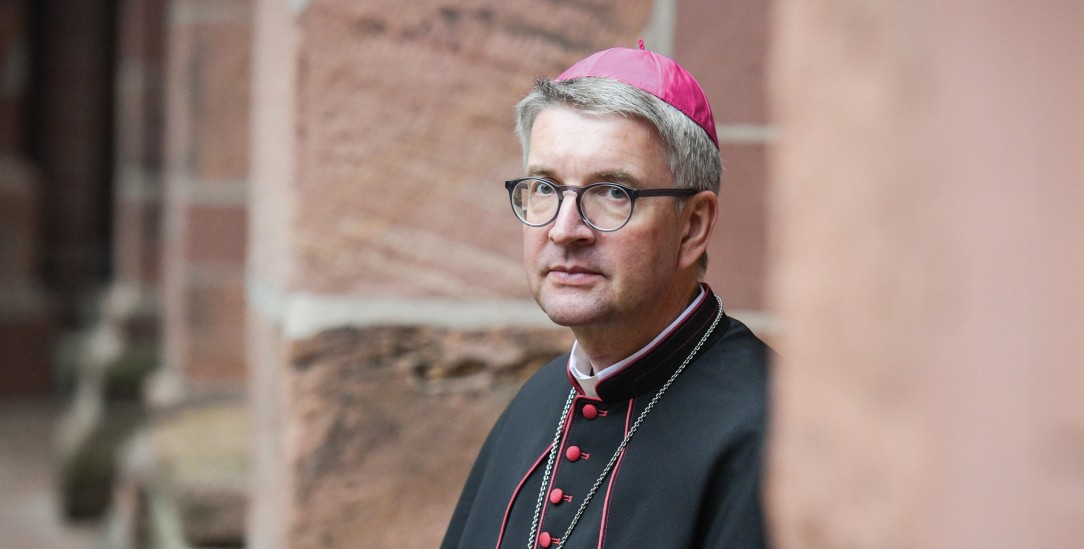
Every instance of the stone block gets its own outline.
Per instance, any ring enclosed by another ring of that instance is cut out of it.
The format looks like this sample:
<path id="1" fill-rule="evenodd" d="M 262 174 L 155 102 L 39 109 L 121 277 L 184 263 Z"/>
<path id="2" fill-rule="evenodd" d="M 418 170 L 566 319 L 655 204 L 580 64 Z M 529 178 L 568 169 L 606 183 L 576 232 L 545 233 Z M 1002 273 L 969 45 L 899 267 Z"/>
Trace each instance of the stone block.
<path id="1" fill-rule="evenodd" d="M 288 284 L 319 293 L 421 297 L 486 298 L 526 298 L 520 261 L 520 228 L 509 210 L 502 182 L 520 174 L 520 152 L 512 131 L 512 108 L 527 90 L 534 75 L 554 75 L 577 59 L 599 48 L 621 43 L 632 46 L 646 24 L 651 2 L 640 1 L 614 5 L 556 4 L 541 12 L 533 2 L 485 2 L 469 6 L 452 6 L 436 1 L 355 3 L 340 1 L 314 2 L 297 16 L 298 51 L 284 57 L 297 59 L 297 77 L 288 84 L 296 112 L 288 130 L 296 141 L 291 151 L 274 150 L 274 155 L 292 154 L 296 180 L 290 182 L 292 243 L 298 263 Z M 282 62 L 283 56 L 267 61 L 267 72 Z M 282 109 L 270 103 L 261 108 Z"/>
<path id="2" fill-rule="evenodd" d="M 280 439 L 290 464 L 292 493 L 286 546 L 299 548 L 353 545 L 362 539 L 367 547 L 434 547 L 440 540 L 468 470 L 485 435 L 523 380 L 542 364 L 571 347 L 571 335 L 566 329 L 516 329 L 462 331 L 421 327 L 376 327 L 330 330 L 290 345 L 285 424 Z"/>

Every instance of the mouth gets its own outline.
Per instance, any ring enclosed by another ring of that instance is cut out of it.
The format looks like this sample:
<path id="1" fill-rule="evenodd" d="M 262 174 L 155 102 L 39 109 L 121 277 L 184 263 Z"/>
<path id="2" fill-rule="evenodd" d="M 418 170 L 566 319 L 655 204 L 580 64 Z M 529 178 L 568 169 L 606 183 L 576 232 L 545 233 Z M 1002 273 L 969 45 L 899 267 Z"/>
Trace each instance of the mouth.
<path id="1" fill-rule="evenodd" d="M 604 276 L 601 273 L 585 267 L 579 266 L 553 266 L 548 269 L 546 273 L 547 278 L 559 284 L 568 285 L 581 285 L 593 283 Z"/>

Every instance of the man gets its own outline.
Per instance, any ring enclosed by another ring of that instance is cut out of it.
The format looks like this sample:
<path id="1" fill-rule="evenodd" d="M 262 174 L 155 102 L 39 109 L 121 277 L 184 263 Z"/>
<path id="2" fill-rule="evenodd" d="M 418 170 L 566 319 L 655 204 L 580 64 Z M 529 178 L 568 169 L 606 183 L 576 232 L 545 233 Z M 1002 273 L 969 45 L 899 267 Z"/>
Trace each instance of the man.
<path id="1" fill-rule="evenodd" d="M 523 224 L 524 256 L 528 284 L 538 304 L 554 322 L 570 327 L 577 338 L 570 353 L 546 365 L 524 385 L 492 430 L 470 474 L 443 543 L 444 548 L 531 547 L 681 548 L 698 547 L 748 548 L 765 546 L 759 491 L 760 464 L 766 412 L 766 346 L 738 321 L 726 316 L 711 289 L 702 282 L 708 243 L 716 221 L 720 160 L 711 108 L 697 82 L 676 62 L 642 48 L 616 48 L 593 54 L 551 81 L 543 78 L 517 107 L 517 131 L 523 147 L 526 177 L 506 182 L 514 212 Z"/>

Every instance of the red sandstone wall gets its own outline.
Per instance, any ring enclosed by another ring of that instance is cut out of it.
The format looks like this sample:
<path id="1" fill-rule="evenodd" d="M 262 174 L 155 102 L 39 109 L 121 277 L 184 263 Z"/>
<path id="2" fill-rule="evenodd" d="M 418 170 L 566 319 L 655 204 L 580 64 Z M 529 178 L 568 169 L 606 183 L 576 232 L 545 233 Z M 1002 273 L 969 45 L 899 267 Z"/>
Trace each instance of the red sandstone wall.
<path id="1" fill-rule="evenodd" d="M 519 147 L 512 130 L 512 109 L 536 74 L 555 74 L 583 54 L 617 43 L 632 45 L 648 19 L 650 2 L 637 2 L 621 7 L 558 3 L 541 11 L 534 2 L 481 2 L 463 6 L 430 2 L 357 2 L 326 0 L 293 11 L 283 1 L 257 3 L 253 123 L 253 207 L 249 285 L 249 341 L 257 427 L 257 486 L 250 529 L 252 547 L 317 547 L 326 542 L 347 546 L 367 539 L 373 546 L 432 547 L 438 542 L 478 445 L 521 377 L 499 375 L 492 356 L 452 359 L 453 366 L 429 371 L 429 360 L 379 369 L 370 356 L 375 324 L 409 322 L 449 327 L 453 342 L 441 356 L 474 356 L 460 331 L 471 325 L 487 330 L 517 322 L 534 335 L 498 344 L 513 349 L 541 345 L 549 357 L 569 346 L 566 332 L 539 323 L 536 307 L 527 301 L 520 261 L 520 227 L 510 214 L 501 182 L 520 173 Z M 344 323 L 358 323 L 357 334 L 346 338 L 324 322 L 345 309 Z M 436 394 L 428 376 L 450 379 Z M 538 367 L 537 359 L 514 368 Z"/>
<path id="2" fill-rule="evenodd" d="M 1080 400 L 1084 379 L 1084 285 L 1084 186 L 1084 110 L 1080 104 L 1084 67 L 1073 52 L 1084 51 L 1084 4 L 1070 2 L 978 3 L 954 0 L 893 2 L 782 0 L 773 22 L 773 105 L 782 137 L 773 159 L 771 301 L 780 316 L 782 359 L 776 368 L 770 499 L 777 540 L 783 547 L 1005 548 L 1078 546 L 1084 537 L 1084 410 Z"/>

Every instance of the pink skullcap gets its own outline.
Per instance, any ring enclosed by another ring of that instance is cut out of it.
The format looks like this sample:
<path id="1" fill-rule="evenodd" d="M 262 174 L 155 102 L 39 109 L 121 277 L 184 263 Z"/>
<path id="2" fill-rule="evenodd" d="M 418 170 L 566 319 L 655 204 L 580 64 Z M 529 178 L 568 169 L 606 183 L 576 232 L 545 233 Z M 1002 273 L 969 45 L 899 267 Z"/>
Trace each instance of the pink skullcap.
<path id="1" fill-rule="evenodd" d="M 707 132 L 714 144 L 718 147 L 718 140 L 711 108 L 703 91 L 693 76 L 676 62 L 660 54 L 644 50 L 641 40 L 641 49 L 613 48 L 598 52 L 578 62 L 557 77 L 556 82 L 584 77 L 602 77 L 614 79 L 648 92 L 679 110 Z"/>

